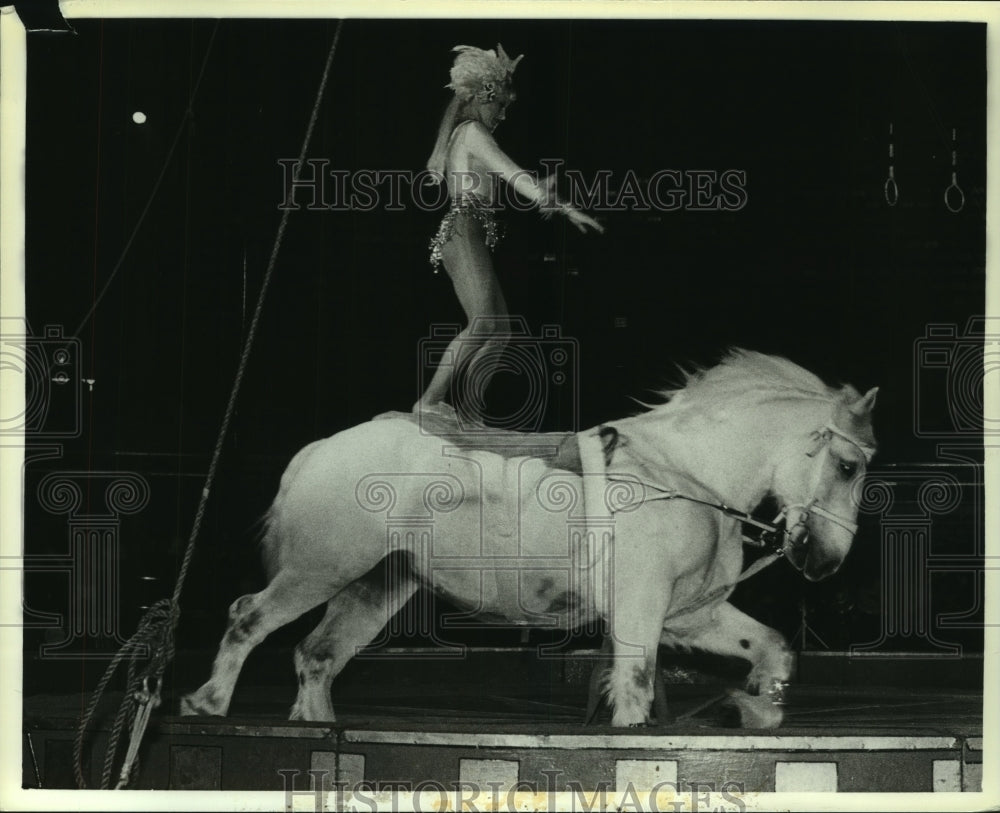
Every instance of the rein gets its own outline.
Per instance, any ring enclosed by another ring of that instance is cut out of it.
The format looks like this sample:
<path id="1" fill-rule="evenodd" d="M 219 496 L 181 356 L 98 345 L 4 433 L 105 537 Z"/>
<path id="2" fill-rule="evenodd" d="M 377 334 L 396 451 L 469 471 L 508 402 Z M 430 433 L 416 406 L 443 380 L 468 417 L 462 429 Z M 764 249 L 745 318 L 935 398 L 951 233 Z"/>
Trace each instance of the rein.
<path id="1" fill-rule="evenodd" d="M 667 488 L 641 479 L 625 478 L 607 475 L 608 481 L 637 484 L 656 491 L 655 495 L 644 497 L 638 504 L 651 501 L 680 499 L 710 507 L 745 524 L 751 525 L 763 531 L 757 538 L 743 534 L 743 541 L 753 546 L 766 549 L 770 553 L 781 553 L 785 545 L 785 537 L 790 533 L 776 524 L 764 522 L 754 517 L 749 513 L 732 507 L 722 502 L 714 502 L 697 498 L 674 489 Z M 772 523 L 780 523 L 788 512 L 783 508 Z M 629 507 L 638 503 L 632 503 Z"/>

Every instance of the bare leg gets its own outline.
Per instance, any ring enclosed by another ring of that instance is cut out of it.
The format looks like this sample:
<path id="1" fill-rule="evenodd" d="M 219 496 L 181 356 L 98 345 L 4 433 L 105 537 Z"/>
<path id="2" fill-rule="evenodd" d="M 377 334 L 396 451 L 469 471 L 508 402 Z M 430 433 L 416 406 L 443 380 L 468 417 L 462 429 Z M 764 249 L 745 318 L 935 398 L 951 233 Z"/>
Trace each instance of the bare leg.
<path id="1" fill-rule="evenodd" d="M 674 633 L 667 629 L 663 631 L 661 642 L 669 646 L 692 647 L 715 653 L 743 658 L 750 661 L 752 667 L 746 683 L 747 692 L 735 692 L 730 699 L 740 713 L 742 727 L 755 728 L 775 728 L 782 722 L 781 689 L 791 674 L 792 655 L 782 635 L 745 614 L 728 603 L 723 603 L 714 610 L 711 623 L 690 631 Z"/>
<path id="2" fill-rule="evenodd" d="M 465 379 L 474 389 L 469 398 L 471 411 L 481 414 L 484 406 L 483 399 L 499 354 L 498 350 L 506 342 L 502 325 L 507 320 L 507 307 L 494 270 L 492 260 L 481 225 L 471 217 L 458 217 L 452 237 L 442 248 L 442 260 L 468 321 L 466 327 L 450 342 L 445 355 L 451 363 L 438 366 L 424 393 L 414 406 L 414 411 L 432 408 L 447 398 L 453 377 L 466 364 Z"/>
<path id="3" fill-rule="evenodd" d="M 299 684 L 298 695 L 289 715 L 291 720 L 333 721 L 335 717 L 330 694 L 332 681 L 356 653 L 358 648 L 367 645 L 414 594 L 419 585 L 407 568 L 387 568 L 383 565 L 375 568 L 363 577 L 345 588 L 328 602 L 326 612 L 320 623 L 296 648 L 295 663 Z"/>
<path id="4" fill-rule="evenodd" d="M 195 692 L 181 699 L 180 710 L 182 715 L 226 715 L 234 688 L 244 662 L 249 653 L 271 633 L 326 600 L 337 590 L 327 581 L 311 580 L 300 572 L 280 571 L 263 591 L 237 599 L 230 607 L 228 626 L 214 663 L 211 678 Z"/>

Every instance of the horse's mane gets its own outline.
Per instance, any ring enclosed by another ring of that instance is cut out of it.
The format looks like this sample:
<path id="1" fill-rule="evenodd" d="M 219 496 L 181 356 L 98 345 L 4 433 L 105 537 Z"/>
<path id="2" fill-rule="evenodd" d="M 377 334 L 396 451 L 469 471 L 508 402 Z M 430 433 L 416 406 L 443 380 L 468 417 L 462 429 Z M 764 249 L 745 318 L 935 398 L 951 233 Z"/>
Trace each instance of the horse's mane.
<path id="1" fill-rule="evenodd" d="M 734 397 L 797 392 L 803 395 L 830 400 L 840 397 L 857 397 L 857 391 L 848 385 L 840 389 L 830 387 L 814 374 L 787 359 L 740 348 L 731 348 L 717 365 L 710 367 L 679 368 L 685 380 L 681 386 L 657 391 L 662 401 L 657 405 L 648 405 L 654 410 L 716 403 L 721 399 L 731 401 Z"/>

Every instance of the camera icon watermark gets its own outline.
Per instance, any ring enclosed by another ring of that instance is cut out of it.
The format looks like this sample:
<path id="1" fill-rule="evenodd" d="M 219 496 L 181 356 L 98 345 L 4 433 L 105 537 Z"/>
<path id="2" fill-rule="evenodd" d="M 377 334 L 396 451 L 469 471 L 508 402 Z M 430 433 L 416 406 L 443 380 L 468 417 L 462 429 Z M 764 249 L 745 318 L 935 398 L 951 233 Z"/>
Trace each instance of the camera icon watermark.
<path id="1" fill-rule="evenodd" d="M 523 316 L 476 317 L 464 331 L 457 325 L 436 325 L 418 344 L 418 387 L 423 393 L 439 368 L 450 372 L 449 400 L 456 409 L 458 430 L 463 433 L 487 434 L 499 430 L 539 432 L 552 410 L 558 410 L 561 424 L 577 429 L 579 422 L 579 352 L 577 339 L 563 336 L 559 326 L 544 325 L 537 336 L 532 336 Z M 487 389 L 494 380 L 500 385 L 500 397 L 487 404 Z M 433 434 L 440 434 L 438 427 L 426 426 L 421 417 L 421 430 Z"/>
<path id="2" fill-rule="evenodd" d="M 914 431 L 917 437 L 947 439 L 980 437 L 1000 434 L 1000 413 L 986 411 L 986 391 L 992 386 L 995 392 L 1000 386 L 1000 318 L 977 316 L 969 319 L 960 335 L 956 324 L 929 324 L 923 337 L 916 339 L 914 347 Z"/>
<path id="3" fill-rule="evenodd" d="M 24 403 L 3 400 L 4 408 L 0 416 L 0 436 L 22 436 L 27 440 L 57 440 L 78 437 L 82 431 L 81 386 L 81 345 L 78 339 L 64 337 L 61 326 L 46 326 L 41 336 L 31 335 L 26 321 L 16 318 L 4 318 L 0 323 L 0 385 L 4 389 L 24 388 Z"/>

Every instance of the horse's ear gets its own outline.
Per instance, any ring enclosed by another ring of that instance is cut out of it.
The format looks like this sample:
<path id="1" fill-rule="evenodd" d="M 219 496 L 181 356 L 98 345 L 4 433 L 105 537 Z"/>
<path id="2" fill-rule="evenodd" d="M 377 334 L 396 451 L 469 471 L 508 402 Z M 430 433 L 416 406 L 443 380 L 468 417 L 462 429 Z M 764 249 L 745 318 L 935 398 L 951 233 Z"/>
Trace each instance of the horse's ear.
<path id="1" fill-rule="evenodd" d="M 848 408 L 851 414 L 858 418 L 863 418 L 870 415 L 874 407 L 879 388 L 875 386 Z"/>

